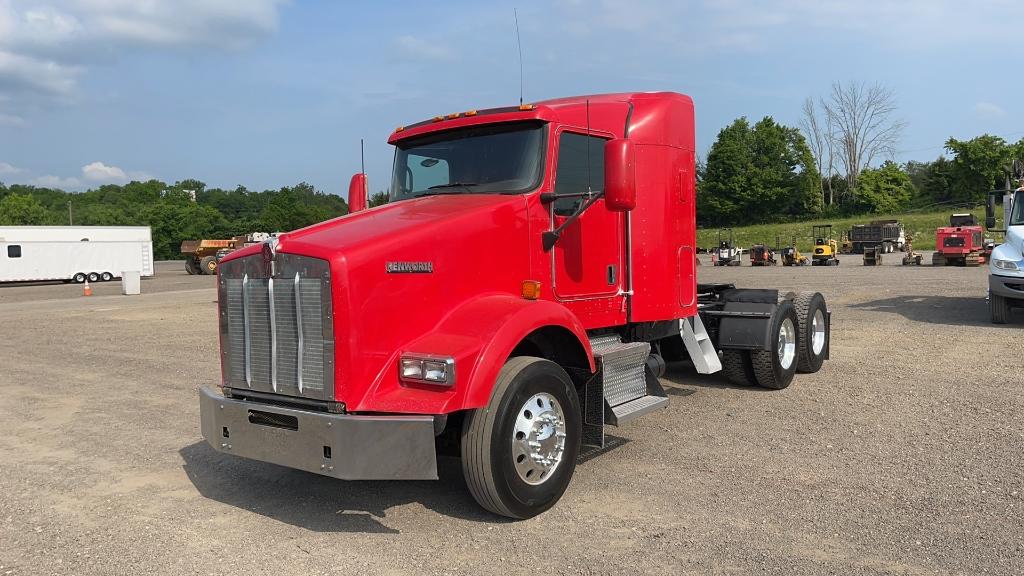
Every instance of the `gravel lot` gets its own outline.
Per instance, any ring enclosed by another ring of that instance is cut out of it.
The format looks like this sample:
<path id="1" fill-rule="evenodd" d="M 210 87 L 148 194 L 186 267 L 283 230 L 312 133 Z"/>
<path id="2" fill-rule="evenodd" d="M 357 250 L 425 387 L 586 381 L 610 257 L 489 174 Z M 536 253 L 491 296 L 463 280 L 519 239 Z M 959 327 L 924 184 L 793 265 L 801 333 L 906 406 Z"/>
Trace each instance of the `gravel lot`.
<path id="1" fill-rule="evenodd" d="M 0 322 L 6 329 L 0 384 L 0 574 L 537 574 L 727 573 L 828 574 L 1020 574 L 1024 566 L 1024 310 L 1005 328 L 988 324 L 985 269 L 903 267 L 889 254 L 885 267 L 867 268 L 850 256 L 837 268 L 700 268 L 701 281 L 735 281 L 739 286 L 821 290 L 833 311 L 832 358 L 818 374 L 801 376 L 783 392 L 731 387 L 718 377 L 701 377 L 675 366 L 664 381 L 673 398 L 668 409 L 611 432 L 619 446 L 581 463 L 567 494 L 552 511 L 526 522 L 506 522 L 481 512 L 465 489 L 457 460 L 442 461 L 440 482 L 344 482 L 215 453 L 200 440 L 196 387 L 218 379 L 214 278 L 186 276 L 179 263 L 160 263 L 157 277 L 143 282 L 143 296 L 121 297 L 117 283 L 96 285 L 93 298 L 81 298 L 78 285 L 24 285 L 0 287 Z"/>

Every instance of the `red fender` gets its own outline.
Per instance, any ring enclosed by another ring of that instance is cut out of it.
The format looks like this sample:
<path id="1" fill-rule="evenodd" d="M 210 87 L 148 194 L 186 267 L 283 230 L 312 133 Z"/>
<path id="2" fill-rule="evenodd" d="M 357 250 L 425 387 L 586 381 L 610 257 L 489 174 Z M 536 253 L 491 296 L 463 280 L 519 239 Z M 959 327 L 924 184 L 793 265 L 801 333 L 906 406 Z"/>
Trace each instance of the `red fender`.
<path id="1" fill-rule="evenodd" d="M 588 338 L 580 320 L 565 307 L 555 302 L 542 300 L 532 301 L 506 294 L 492 294 L 479 297 L 460 306 L 442 320 L 435 330 L 403 347 L 402 353 L 438 354 L 455 358 L 456 383 L 453 389 L 440 389 L 436 387 L 403 385 L 398 382 L 396 365 L 398 353 L 388 364 L 377 383 L 357 405 L 348 407 L 356 411 L 394 412 L 438 414 L 485 406 L 489 401 L 493 385 L 506 359 L 523 339 L 536 329 L 552 326 L 562 327 L 576 336 L 586 354 L 591 372 L 595 369 Z"/>

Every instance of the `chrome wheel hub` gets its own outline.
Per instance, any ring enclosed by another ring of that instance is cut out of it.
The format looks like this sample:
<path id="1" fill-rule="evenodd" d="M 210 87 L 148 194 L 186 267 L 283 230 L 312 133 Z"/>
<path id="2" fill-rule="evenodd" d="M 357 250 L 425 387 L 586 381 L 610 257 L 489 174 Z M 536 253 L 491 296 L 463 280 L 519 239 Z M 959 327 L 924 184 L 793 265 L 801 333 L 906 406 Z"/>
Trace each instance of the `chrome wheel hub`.
<path id="1" fill-rule="evenodd" d="M 790 318 L 786 318 L 780 327 L 778 342 L 778 351 L 779 361 L 783 369 L 788 370 L 794 361 L 796 354 L 796 331 L 793 323 Z"/>
<path id="2" fill-rule="evenodd" d="M 825 320 L 823 312 L 819 309 L 815 311 L 812 322 L 812 350 L 814 355 L 816 356 L 822 353 L 825 345 Z"/>
<path id="3" fill-rule="evenodd" d="M 528 399 L 519 410 L 513 430 L 512 445 L 512 455 L 515 468 L 521 480 L 532 485 L 539 485 L 549 478 L 562 460 L 565 446 L 566 426 L 564 414 L 557 400 L 548 393 L 538 393 Z"/>

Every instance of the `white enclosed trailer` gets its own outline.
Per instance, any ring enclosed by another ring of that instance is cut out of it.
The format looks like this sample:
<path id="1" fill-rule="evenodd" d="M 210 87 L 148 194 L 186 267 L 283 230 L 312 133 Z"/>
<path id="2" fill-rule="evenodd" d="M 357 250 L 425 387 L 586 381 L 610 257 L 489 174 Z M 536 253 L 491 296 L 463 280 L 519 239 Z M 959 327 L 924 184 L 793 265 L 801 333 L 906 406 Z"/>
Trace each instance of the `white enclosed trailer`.
<path id="1" fill-rule="evenodd" d="M 113 280 L 126 271 L 138 271 L 142 277 L 152 276 L 154 272 L 151 228 L 147 226 L 132 227 L 120 226 L 0 226 L 0 282 L 61 280 L 81 283 Z"/>

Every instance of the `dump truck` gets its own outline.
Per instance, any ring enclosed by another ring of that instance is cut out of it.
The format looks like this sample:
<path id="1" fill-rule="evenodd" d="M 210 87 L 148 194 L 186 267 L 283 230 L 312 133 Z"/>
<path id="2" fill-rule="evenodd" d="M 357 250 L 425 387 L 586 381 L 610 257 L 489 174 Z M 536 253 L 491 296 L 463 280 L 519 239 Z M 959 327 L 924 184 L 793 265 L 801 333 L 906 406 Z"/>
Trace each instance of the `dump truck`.
<path id="1" fill-rule="evenodd" d="M 865 224 L 853 225 L 847 235 L 853 253 L 863 254 L 866 249 L 880 247 L 882 253 L 891 253 L 904 250 L 906 239 L 904 226 L 897 220 L 875 220 Z"/>
<path id="2" fill-rule="evenodd" d="M 389 203 L 365 210 L 366 175 L 354 174 L 348 191 L 353 213 L 232 252 L 221 261 L 217 282 L 221 371 L 219 387 L 200 387 L 201 433 L 215 451 L 347 480 L 436 480 L 438 449 L 459 456 L 469 492 L 484 509 L 501 516 L 524 519 L 546 511 L 560 499 L 573 475 L 582 446 L 604 447 L 606 425 L 622 426 L 669 404 L 660 380 L 668 359 L 688 359 L 699 373 L 725 372 L 732 380 L 773 389 L 789 387 L 796 372 L 816 372 L 829 355 L 830 314 L 820 292 L 783 293 L 765 286 L 743 289 L 727 283 L 697 284 L 694 110 L 690 97 L 668 91 L 571 97 L 530 104 L 447 114 L 396 129 L 387 140 L 396 148 Z"/>
<path id="3" fill-rule="evenodd" d="M 982 228 L 973 214 L 951 214 L 950 219 L 950 225 L 937 228 L 936 233 L 936 250 L 933 254 L 932 265 L 937 266 L 955 265 L 973 267 L 981 265 L 982 254 L 985 249 Z"/>
<path id="4" fill-rule="evenodd" d="M 265 241 L 272 236 L 267 233 L 253 233 L 239 236 L 228 239 L 207 239 L 182 241 L 179 252 L 185 256 L 185 270 L 189 275 L 202 274 L 216 274 L 219 261 L 226 255 L 232 251 L 247 246 Z"/>

